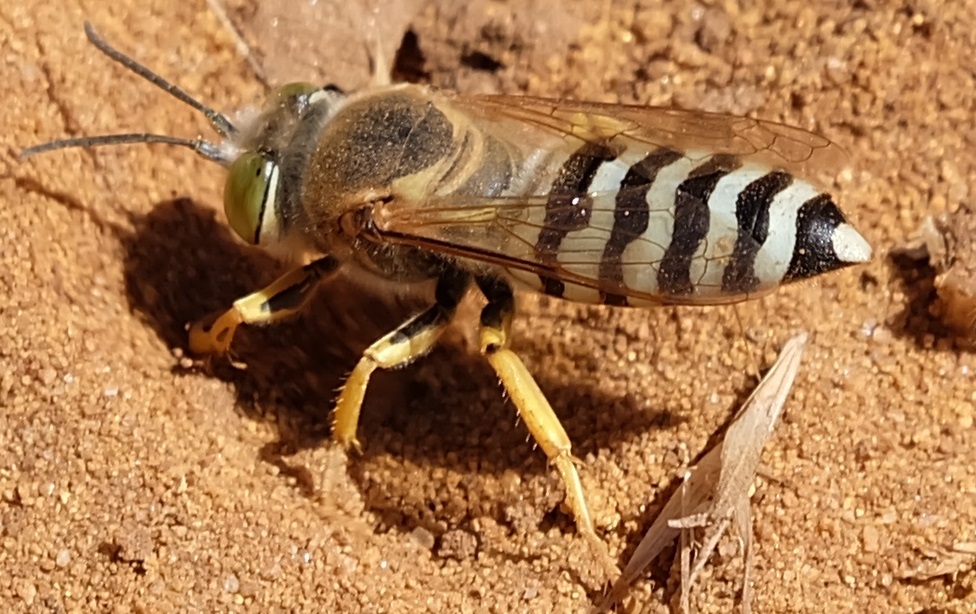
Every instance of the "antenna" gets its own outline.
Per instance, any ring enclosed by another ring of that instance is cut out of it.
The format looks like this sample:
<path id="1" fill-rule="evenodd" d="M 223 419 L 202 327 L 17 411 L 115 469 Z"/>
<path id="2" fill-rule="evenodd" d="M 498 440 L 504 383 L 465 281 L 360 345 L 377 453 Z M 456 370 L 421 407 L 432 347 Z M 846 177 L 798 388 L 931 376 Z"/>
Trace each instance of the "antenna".
<path id="1" fill-rule="evenodd" d="M 227 152 L 218 145 L 200 138 L 190 139 L 147 133 L 126 133 L 109 135 L 62 139 L 24 149 L 19 155 L 22 160 L 37 154 L 65 148 L 99 146 L 138 143 L 162 143 L 190 148 L 206 159 L 228 166 L 232 161 Z M 96 48 L 111 59 L 204 115 L 218 134 L 225 139 L 232 139 L 239 133 L 233 124 L 223 115 L 198 101 L 182 89 L 166 80 L 143 65 L 114 48 L 97 34 L 91 24 L 86 21 L 84 27 L 87 38 Z"/>

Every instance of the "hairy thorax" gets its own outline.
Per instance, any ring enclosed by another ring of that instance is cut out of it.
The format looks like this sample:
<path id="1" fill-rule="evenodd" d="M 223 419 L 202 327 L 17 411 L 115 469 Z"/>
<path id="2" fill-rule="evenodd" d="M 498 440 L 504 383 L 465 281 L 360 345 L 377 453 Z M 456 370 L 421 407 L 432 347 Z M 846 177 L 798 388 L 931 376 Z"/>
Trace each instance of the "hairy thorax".
<path id="1" fill-rule="evenodd" d="M 301 221 L 309 240 L 319 251 L 356 264 L 373 273 L 397 281 L 418 281 L 440 275 L 445 269 L 460 265 L 451 258 L 406 246 L 374 242 L 359 232 L 363 229 L 342 220 L 373 203 L 396 201 L 408 206 L 425 207 L 455 195 L 497 196 L 508 188 L 511 180 L 512 154 L 498 140 L 482 134 L 450 106 L 449 100 L 423 87 L 409 85 L 393 87 L 351 99 L 323 125 L 315 143 L 309 149 L 299 200 Z"/>

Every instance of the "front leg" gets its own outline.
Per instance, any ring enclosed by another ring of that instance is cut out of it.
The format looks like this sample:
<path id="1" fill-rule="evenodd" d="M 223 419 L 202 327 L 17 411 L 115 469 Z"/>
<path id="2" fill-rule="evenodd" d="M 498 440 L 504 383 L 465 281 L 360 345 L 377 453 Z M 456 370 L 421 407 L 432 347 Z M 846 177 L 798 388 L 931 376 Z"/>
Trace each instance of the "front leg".
<path id="1" fill-rule="evenodd" d="M 208 326 L 200 322 L 194 323 L 189 329 L 189 348 L 192 353 L 200 355 L 227 354 L 237 327 L 242 324 L 260 325 L 270 323 L 292 314 L 303 306 L 311 294 L 311 290 L 325 277 L 333 273 L 338 268 L 338 262 L 332 256 L 325 256 L 305 266 L 291 270 L 266 287 L 235 301 L 233 306 Z"/>
<path id="2" fill-rule="evenodd" d="M 450 273 L 438 279 L 434 305 L 406 322 L 368 347 L 360 360 L 348 377 L 338 397 L 334 411 L 333 437 L 341 446 L 361 448 L 356 436 L 360 412 L 370 377 L 376 369 L 393 369 L 405 366 L 429 352 L 441 336 L 454 315 L 458 304 L 469 284 L 468 275 L 460 273 Z"/>
<path id="3" fill-rule="evenodd" d="M 519 357 L 509 348 L 511 323 L 514 312 L 514 300 L 512 290 L 506 282 L 492 278 L 480 278 L 476 281 L 489 302 L 481 313 L 480 350 L 498 376 L 533 438 L 545 453 L 550 463 L 555 466 L 565 486 L 567 503 L 572 511 L 578 531 L 584 537 L 609 580 L 613 582 L 619 575 L 619 570 L 604 544 L 596 534 L 586 501 L 585 495 L 571 450 L 571 442 L 553 409 L 533 377 Z"/>

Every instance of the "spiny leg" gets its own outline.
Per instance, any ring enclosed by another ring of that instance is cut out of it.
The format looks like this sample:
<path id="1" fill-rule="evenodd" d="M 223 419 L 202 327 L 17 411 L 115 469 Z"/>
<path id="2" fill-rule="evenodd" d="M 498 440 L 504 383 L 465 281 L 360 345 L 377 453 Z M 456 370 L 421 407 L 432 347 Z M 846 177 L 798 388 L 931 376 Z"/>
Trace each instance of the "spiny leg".
<path id="1" fill-rule="evenodd" d="M 194 323 L 189 330 L 189 349 L 196 354 L 224 354 L 228 351 L 237 327 L 242 324 L 266 324 L 290 315 L 301 308 L 310 295 L 312 290 L 322 278 L 336 270 L 338 262 L 329 255 L 307 265 L 292 270 L 280 277 L 267 287 L 239 299 L 226 311 L 208 326 L 200 322 Z"/>
<path id="2" fill-rule="evenodd" d="M 363 356 L 348 377 L 337 399 L 334 412 L 333 437 L 341 446 L 361 448 L 356 436 L 360 412 L 370 377 L 377 368 L 392 369 L 405 366 L 429 352 L 434 346 L 452 319 L 469 282 L 468 276 L 460 273 L 448 273 L 438 280 L 435 295 L 435 304 L 374 343 L 365 350 Z"/>
<path id="3" fill-rule="evenodd" d="M 505 282 L 494 278 L 477 278 L 477 284 L 489 301 L 481 315 L 480 347 L 482 353 L 495 371 L 530 433 L 559 473 L 565 485 L 566 499 L 573 513 L 578 530 L 588 543 L 611 582 L 619 575 L 619 570 L 603 542 L 597 535 L 586 503 L 584 491 L 571 452 L 571 442 L 554 411 L 523 362 L 509 347 L 509 336 L 514 307 L 512 288 Z"/>

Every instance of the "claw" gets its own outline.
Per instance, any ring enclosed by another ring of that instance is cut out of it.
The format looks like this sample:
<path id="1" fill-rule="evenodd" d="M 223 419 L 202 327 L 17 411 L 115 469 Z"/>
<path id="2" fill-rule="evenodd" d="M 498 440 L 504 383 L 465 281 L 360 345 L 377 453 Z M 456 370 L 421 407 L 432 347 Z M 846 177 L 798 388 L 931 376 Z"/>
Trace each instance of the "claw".
<path id="1" fill-rule="evenodd" d="M 350 438 L 334 437 L 336 442 L 342 449 L 348 453 L 351 449 L 353 451 L 358 455 L 362 455 L 363 451 L 361 442 L 355 437 Z"/>
<path id="2" fill-rule="evenodd" d="M 241 316 L 234 307 L 221 315 L 209 326 L 205 323 L 207 320 L 195 322 L 189 327 L 188 336 L 188 343 L 190 352 L 199 355 L 217 355 L 221 356 L 229 354 L 232 341 L 237 328 L 241 322 Z"/>

